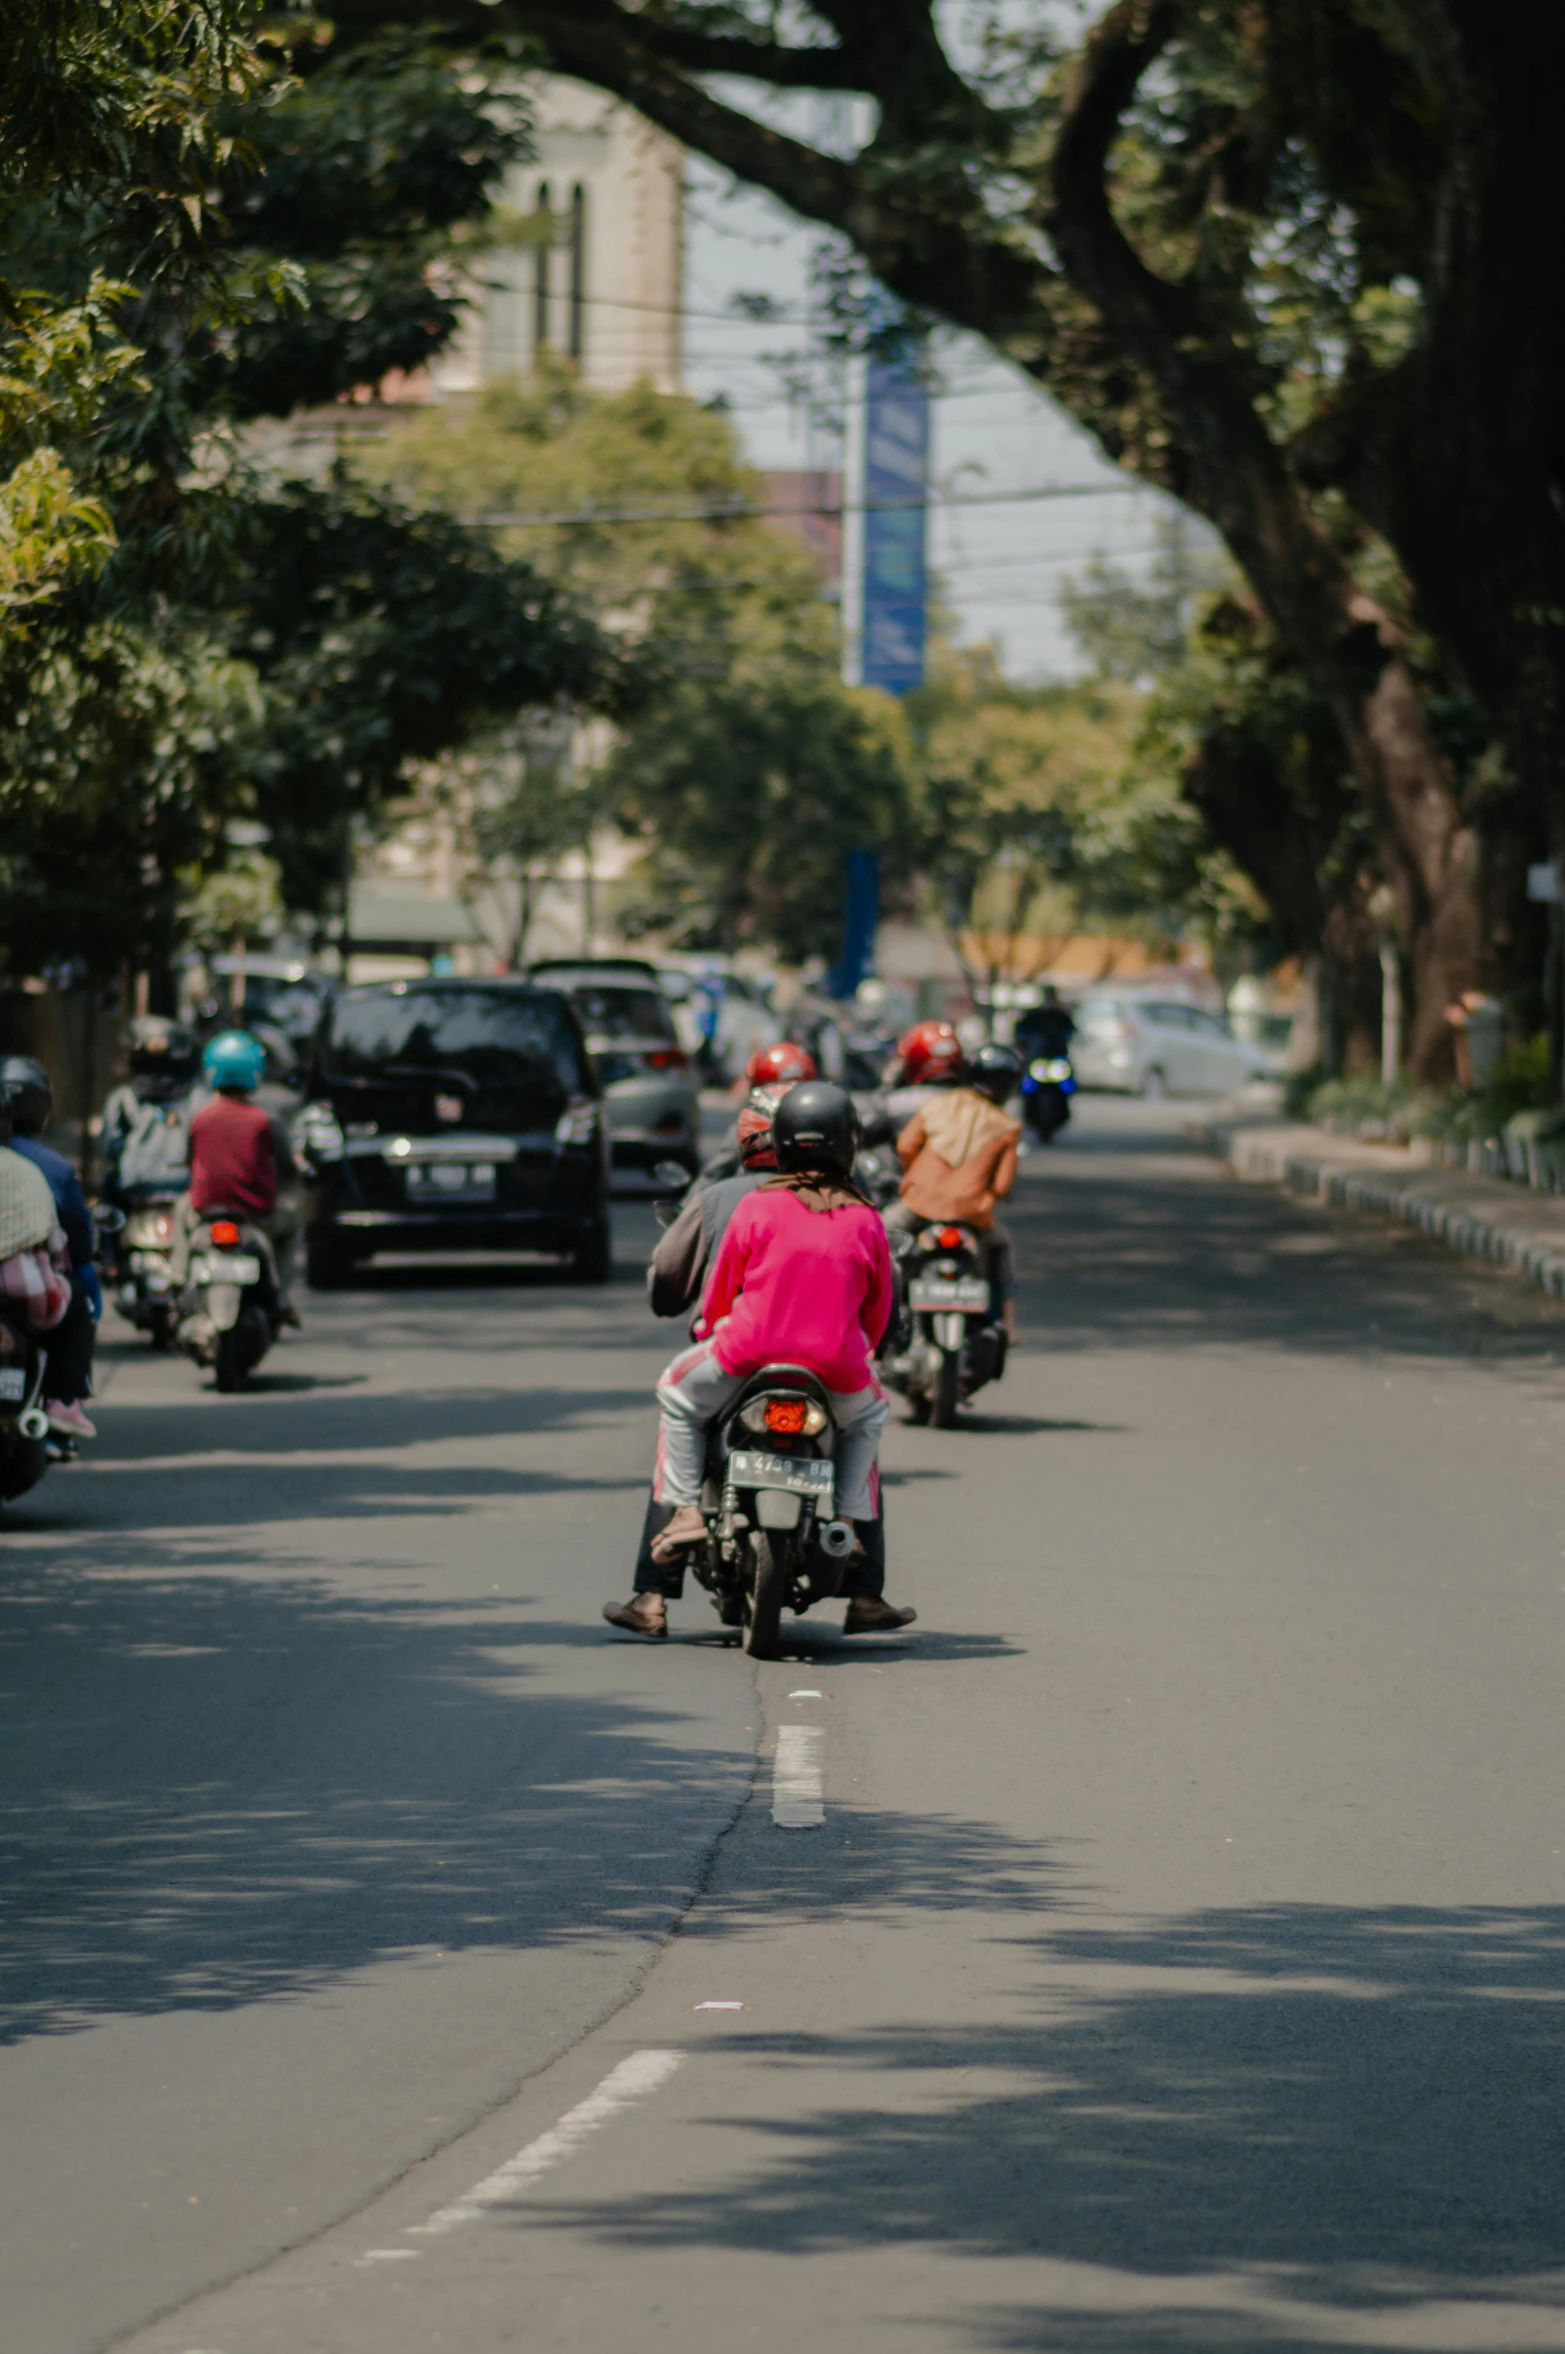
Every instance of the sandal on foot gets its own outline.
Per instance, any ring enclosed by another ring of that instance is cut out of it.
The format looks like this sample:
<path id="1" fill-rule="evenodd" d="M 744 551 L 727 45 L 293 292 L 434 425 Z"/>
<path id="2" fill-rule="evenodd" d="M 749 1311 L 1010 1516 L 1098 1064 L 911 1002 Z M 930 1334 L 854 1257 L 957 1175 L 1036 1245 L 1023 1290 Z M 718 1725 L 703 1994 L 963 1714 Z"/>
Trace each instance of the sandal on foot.
<path id="1" fill-rule="evenodd" d="M 665 1603 L 662 1596 L 649 1592 L 636 1594 L 628 1603 L 621 1605 L 606 1603 L 601 1613 L 608 1623 L 640 1636 L 656 1640 L 667 1639 L 668 1629 Z"/>
<path id="2" fill-rule="evenodd" d="M 677 1507 L 668 1525 L 651 1540 L 650 1553 L 653 1561 L 665 1566 L 672 1564 L 681 1552 L 690 1546 L 704 1541 L 707 1533 L 705 1521 L 699 1507 Z"/>

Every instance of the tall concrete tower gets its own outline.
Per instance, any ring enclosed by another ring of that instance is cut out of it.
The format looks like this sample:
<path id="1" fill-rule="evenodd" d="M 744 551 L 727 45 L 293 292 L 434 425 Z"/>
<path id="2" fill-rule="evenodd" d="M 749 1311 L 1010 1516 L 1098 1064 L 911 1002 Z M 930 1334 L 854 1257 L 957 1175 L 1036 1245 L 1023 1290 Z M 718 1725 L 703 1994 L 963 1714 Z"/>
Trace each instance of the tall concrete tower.
<path id="1" fill-rule="evenodd" d="M 684 157 L 678 145 L 627 108 L 572 80 L 546 75 L 528 84 L 535 104 L 535 157 L 509 172 L 503 195 L 504 206 L 539 226 L 536 241 L 486 254 L 467 325 L 433 373 L 439 391 L 468 391 L 493 378 L 528 373 L 545 350 L 575 361 L 588 384 L 611 392 L 645 379 L 664 392 L 680 388 Z"/>

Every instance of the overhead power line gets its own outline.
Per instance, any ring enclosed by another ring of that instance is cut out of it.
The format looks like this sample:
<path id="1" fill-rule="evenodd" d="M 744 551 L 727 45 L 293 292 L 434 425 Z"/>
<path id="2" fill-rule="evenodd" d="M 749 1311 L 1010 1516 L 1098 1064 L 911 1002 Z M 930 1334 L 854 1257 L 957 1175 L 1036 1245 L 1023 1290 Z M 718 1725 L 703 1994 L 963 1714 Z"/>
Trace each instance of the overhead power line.
<path id="1" fill-rule="evenodd" d="M 835 500 L 762 506 L 743 501 L 679 508 L 609 508 L 590 505 L 571 510 L 528 512 L 489 512 L 461 515 L 459 521 L 480 528 L 535 527 L 574 524 L 659 524 L 688 521 L 731 521 L 787 518 L 836 520 L 847 514 L 892 512 L 938 506 L 941 510 L 1078 498 L 1142 494 L 1151 487 L 1130 483 L 1035 486 L 990 493 L 930 494 L 891 500 L 863 501 Z"/>

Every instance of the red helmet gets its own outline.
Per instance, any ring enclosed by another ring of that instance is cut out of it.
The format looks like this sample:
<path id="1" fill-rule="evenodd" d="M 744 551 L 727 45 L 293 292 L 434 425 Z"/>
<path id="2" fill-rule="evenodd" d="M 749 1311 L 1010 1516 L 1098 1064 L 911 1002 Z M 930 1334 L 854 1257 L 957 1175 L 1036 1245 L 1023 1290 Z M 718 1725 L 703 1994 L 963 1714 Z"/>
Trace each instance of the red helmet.
<path id="1" fill-rule="evenodd" d="M 776 1168 L 772 1108 L 752 1101 L 741 1109 L 737 1122 L 739 1155 L 742 1166 L 747 1169 Z"/>
<path id="2" fill-rule="evenodd" d="M 913 1085 L 946 1079 L 957 1075 L 963 1060 L 962 1046 L 956 1030 L 948 1021 L 930 1020 L 915 1025 L 899 1042 L 898 1051 L 901 1060 L 900 1085 Z"/>
<path id="3" fill-rule="evenodd" d="M 746 1077 L 753 1086 L 814 1080 L 818 1076 L 815 1062 L 806 1049 L 791 1042 L 783 1041 L 753 1053 L 746 1067 Z"/>

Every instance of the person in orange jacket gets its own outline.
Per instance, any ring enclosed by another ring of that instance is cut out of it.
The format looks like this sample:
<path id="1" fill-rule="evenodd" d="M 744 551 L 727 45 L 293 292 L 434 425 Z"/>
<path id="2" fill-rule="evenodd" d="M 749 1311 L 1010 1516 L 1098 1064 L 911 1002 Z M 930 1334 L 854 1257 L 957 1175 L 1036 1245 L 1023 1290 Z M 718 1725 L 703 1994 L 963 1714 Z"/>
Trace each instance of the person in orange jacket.
<path id="1" fill-rule="evenodd" d="M 1022 1125 L 1003 1108 L 1022 1081 L 1022 1062 L 1009 1047 L 985 1045 L 971 1058 L 960 1085 L 933 1095 L 920 1105 L 896 1139 L 903 1170 L 899 1201 L 885 1214 L 888 1229 L 907 1231 L 930 1224 L 962 1224 L 988 1237 L 991 1280 L 1007 1333 L 1016 1338 L 1014 1254 L 1009 1233 L 997 1215 L 997 1206 L 1014 1187 Z"/>

